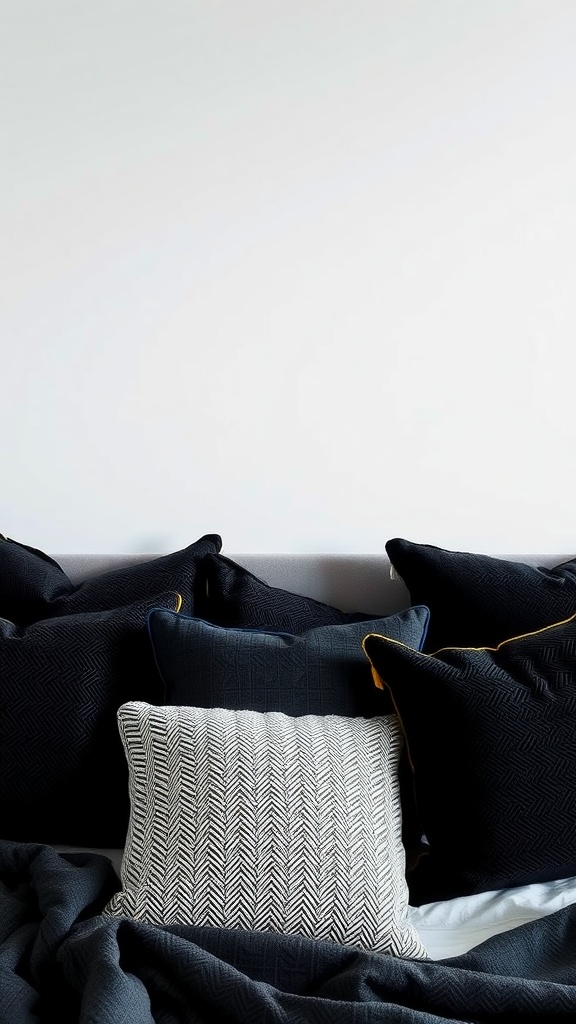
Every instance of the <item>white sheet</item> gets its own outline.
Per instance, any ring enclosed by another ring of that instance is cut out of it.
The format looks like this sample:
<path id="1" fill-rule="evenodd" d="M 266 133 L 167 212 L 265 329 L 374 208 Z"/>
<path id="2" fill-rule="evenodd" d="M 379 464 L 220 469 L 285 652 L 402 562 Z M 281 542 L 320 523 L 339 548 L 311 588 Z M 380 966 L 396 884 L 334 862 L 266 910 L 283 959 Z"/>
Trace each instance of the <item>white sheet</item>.
<path id="1" fill-rule="evenodd" d="M 435 960 L 456 956 L 467 951 L 492 936 L 550 914 L 557 910 L 576 902 L 576 877 L 566 879 L 457 898 L 449 901 L 428 904 L 418 908 L 410 907 L 409 914 L 411 922 L 415 926 L 430 957 Z"/>

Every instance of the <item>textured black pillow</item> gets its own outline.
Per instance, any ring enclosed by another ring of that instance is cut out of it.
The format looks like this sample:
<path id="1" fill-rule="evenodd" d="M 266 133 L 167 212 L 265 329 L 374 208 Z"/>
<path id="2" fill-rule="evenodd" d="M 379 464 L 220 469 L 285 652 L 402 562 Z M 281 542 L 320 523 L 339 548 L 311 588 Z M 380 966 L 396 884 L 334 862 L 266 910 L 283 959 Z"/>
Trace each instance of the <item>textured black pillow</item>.
<path id="1" fill-rule="evenodd" d="M 165 685 L 164 703 L 264 712 L 282 712 L 292 717 L 307 715 L 373 716 L 392 713 L 394 709 L 390 700 L 383 711 L 382 696 L 371 683 L 370 671 L 360 644 L 367 631 L 366 622 L 314 628 L 299 636 L 221 627 L 161 610 L 153 610 L 149 617 L 149 628 L 157 664 Z M 412 774 L 404 751 L 399 762 L 399 778 L 402 806 L 402 836 L 408 864 L 412 864 L 421 849 L 422 828 L 415 809 Z M 428 609 L 414 607 L 400 613 L 368 623 L 394 638 L 419 649 L 423 643 L 428 622 Z"/>
<path id="2" fill-rule="evenodd" d="M 287 632 L 297 635 L 311 628 L 322 626 L 343 624 L 376 619 L 376 615 L 362 612 L 347 613 L 308 597 L 298 595 L 269 585 L 232 560 L 219 554 L 204 557 L 198 572 L 194 614 L 208 622 L 226 627 L 268 629 Z"/>
<path id="3" fill-rule="evenodd" d="M 0 839 L 110 847 L 123 846 L 129 817 L 128 772 L 116 721 L 117 708 L 128 700 L 159 701 L 162 689 L 146 630 L 147 614 L 153 606 L 177 609 L 180 596 L 170 592 L 117 610 L 48 619 L 20 628 L 0 618 Z"/>
<path id="4" fill-rule="evenodd" d="M 43 552 L 4 537 L 0 537 L 0 616 L 22 625 L 49 617 L 107 610 L 151 598 L 168 590 L 174 590 L 182 595 L 183 612 L 194 614 L 193 593 L 198 562 L 206 555 L 220 550 L 222 541 L 218 535 L 206 535 L 182 550 L 154 559 L 109 571 L 74 586 L 57 562 Z"/>
<path id="5" fill-rule="evenodd" d="M 363 646 L 379 678 L 390 689 L 401 720 L 413 768 L 417 807 L 429 844 L 429 855 L 422 857 L 409 878 L 411 903 L 415 904 L 576 875 L 576 615 L 569 620 L 503 643 L 496 649 L 447 649 L 434 656 L 417 652 L 377 635 L 367 635 Z"/>
<path id="6" fill-rule="evenodd" d="M 552 569 L 540 568 L 479 554 L 452 551 L 395 538 L 386 543 L 386 550 L 392 564 L 410 592 L 412 603 L 428 605 L 431 616 L 425 649 L 428 653 L 446 646 L 493 646 L 513 636 L 539 629 L 568 617 L 576 611 L 576 558 Z"/>
<path id="7" fill-rule="evenodd" d="M 162 610 L 152 610 L 149 616 L 149 629 L 157 665 L 165 687 L 164 702 L 169 705 L 189 705 L 261 712 L 281 712 L 292 717 L 307 715 L 373 716 L 393 712 L 392 705 L 383 712 L 381 696 L 372 684 L 370 670 L 362 649 L 362 641 L 367 632 L 366 622 L 318 627 L 299 635 L 220 627 L 201 620 Z M 428 609 L 414 607 L 370 623 L 369 627 L 419 649 L 423 642 L 428 621 Z"/>

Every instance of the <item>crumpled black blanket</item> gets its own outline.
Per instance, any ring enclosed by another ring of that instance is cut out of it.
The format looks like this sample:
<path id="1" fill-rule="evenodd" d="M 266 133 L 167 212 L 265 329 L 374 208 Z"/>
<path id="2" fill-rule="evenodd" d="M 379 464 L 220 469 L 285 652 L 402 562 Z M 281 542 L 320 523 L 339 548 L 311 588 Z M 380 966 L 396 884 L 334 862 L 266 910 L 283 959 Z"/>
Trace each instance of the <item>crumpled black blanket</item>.
<path id="1" fill-rule="evenodd" d="M 440 962 L 412 961 L 294 937 L 184 926 L 159 927 L 123 919 L 102 918 L 99 913 L 119 884 L 108 859 L 96 855 L 58 854 L 46 846 L 0 842 L 0 1024 L 216 1024 L 369 1024 L 439 1024 L 443 1022 L 576 1022 L 576 906 L 488 940 L 467 954 Z"/>

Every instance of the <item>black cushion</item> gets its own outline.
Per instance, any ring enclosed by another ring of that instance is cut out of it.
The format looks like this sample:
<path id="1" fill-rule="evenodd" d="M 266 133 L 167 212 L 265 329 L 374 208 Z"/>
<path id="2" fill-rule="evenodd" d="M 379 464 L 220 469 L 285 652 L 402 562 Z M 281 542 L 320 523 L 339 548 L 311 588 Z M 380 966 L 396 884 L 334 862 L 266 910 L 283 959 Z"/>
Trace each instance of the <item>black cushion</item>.
<path id="1" fill-rule="evenodd" d="M 116 720 L 117 707 L 130 699 L 156 703 L 161 697 L 161 687 L 146 628 L 147 614 L 153 606 L 176 609 L 180 598 L 171 591 L 148 600 L 115 610 L 46 619 L 23 628 L 0 618 L 0 839 L 113 847 L 123 846 L 129 817 L 128 774 Z"/>
<path id="2" fill-rule="evenodd" d="M 222 541 L 218 535 L 206 535 L 184 549 L 153 559 L 107 572 L 74 585 L 56 561 L 43 552 L 5 537 L 0 537 L 0 616 L 23 625 L 48 617 L 106 610 L 144 600 L 169 590 L 175 590 L 181 594 L 183 612 L 194 614 L 193 594 L 198 563 L 208 553 L 220 551 Z"/>
<path id="3" fill-rule="evenodd" d="M 281 712 L 293 717 L 307 715 L 373 716 L 393 711 L 392 706 L 383 713 L 381 697 L 372 685 L 370 669 L 362 649 L 362 640 L 371 627 L 395 639 L 419 648 L 423 642 L 428 621 L 428 609 L 414 607 L 375 621 L 313 628 L 300 635 L 221 627 L 203 621 L 164 610 L 152 610 L 149 616 L 149 629 L 157 665 L 165 687 L 163 703 L 267 712 Z"/>
<path id="4" fill-rule="evenodd" d="M 219 554 L 213 554 L 203 559 L 198 575 L 194 614 L 208 622 L 227 627 L 267 629 L 288 632 L 297 635 L 316 626 L 338 625 L 374 619 L 376 615 L 362 612 L 348 613 L 308 597 L 301 596 L 269 585 L 232 560 Z"/>
<path id="5" fill-rule="evenodd" d="M 363 646 L 380 680 L 392 695 L 401 720 L 414 773 L 416 803 L 430 848 L 409 876 L 410 902 L 416 904 L 576 875 L 576 749 L 575 745 L 576 697 L 576 615 L 568 621 L 503 643 L 496 649 L 446 649 L 434 657 L 391 642 L 380 635 L 368 635 Z"/>
<path id="6" fill-rule="evenodd" d="M 372 684 L 370 670 L 360 644 L 368 628 L 376 626 L 393 638 L 418 648 L 423 644 L 428 622 L 428 609 L 415 607 L 379 620 L 313 628 L 300 635 L 271 633 L 214 626 L 203 621 L 155 609 L 149 615 L 149 628 L 157 664 L 165 686 L 164 699 L 165 704 L 181 704 L 263 712 L 278 711 L 293 717 L 304 715 L 374 716 L 395 712 L 390 701 L 383 710 L 382 697 Z M 422 827 L 415 809 L 412 774 L 404 752 L 400 759 L 399 776 L 403 818 L 402 835 L 408 863 L 412 863 L 421 848 Z"/>
<path id="7" fill-rule="evenodd" d="M 425 650 L 430 653 L 446 646 L 494 646 L 508 638 L 542 628 L 572 615 L 576 610 L 576 558 L 550 569 L 535 567 L 485 555 L 447 550 L 430 545 L 418 544 L 397 537 L 387 542 L 386 550 L 392 564 L 408 589 L 413 603 L 428 605 L 431 615 Z"/>

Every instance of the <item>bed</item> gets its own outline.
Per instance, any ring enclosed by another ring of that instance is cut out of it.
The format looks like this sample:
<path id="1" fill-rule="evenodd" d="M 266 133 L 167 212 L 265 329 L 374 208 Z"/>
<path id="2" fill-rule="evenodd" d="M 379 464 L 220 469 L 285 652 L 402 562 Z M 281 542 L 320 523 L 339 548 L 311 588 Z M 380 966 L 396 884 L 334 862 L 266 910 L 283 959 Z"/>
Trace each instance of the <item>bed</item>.
<path id="1" fill-rule="evenodd" d="M 395 538 L 381 555 L 227 555 L 216 533 L 168 555 L 49 555 L 17 541 L 0 540 L 0 1022 L 215 1021 L 545 1021 L 576 1018 L 576 833 L 574 761 L 576 562 L 569 554 L 486 556 L 444 550 Z"/>

